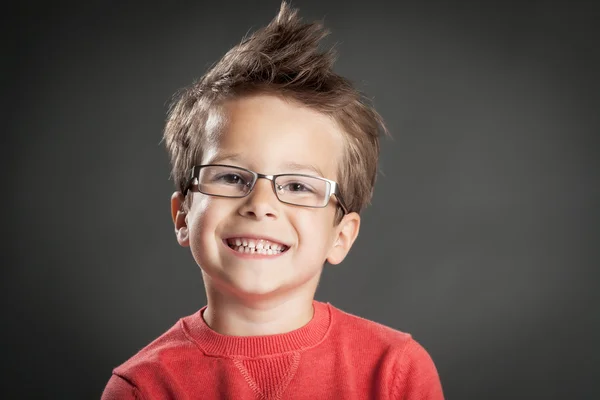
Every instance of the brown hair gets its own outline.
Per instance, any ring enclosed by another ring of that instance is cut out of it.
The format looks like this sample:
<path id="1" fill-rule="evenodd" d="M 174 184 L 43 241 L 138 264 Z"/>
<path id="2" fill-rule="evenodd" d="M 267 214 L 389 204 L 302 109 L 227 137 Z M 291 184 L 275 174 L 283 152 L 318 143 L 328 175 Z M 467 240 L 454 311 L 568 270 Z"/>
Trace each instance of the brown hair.
<path id="1" fill-rule="evenodd" d="M 171 175 L 179 190 L 183 191 L 188 181 L 191 167 L 201 158 L 203 148 L 207 142 L 213 140 L 221 127 L 220 106 L 225 101 L 234 97 L 258 93 L 271 93 L 293 100 L 333 118 L 344 131 L 345 149 L 337 174 L 342 196 L 349 211 L 359 212 L 369 203 L 372 196 L 376 177 L 379 152 L 379 135 L 381 131 L 387 133 L 383 120 L 366 99 L 347 79 L 333 72 L 333 66 L 336 56 L 333 50 L 319 51 L 319 43 L 329 33 L 320 22 L 303 23 L 298 14 L 298 10 L 291 9 L 284 0 L 278 15 L 265 27 L 260 29 L 227 52 L 199 81 L 179 92 L 178 96 L 170 108 L 164 134 L 164 138 L 172 165 Z"/>

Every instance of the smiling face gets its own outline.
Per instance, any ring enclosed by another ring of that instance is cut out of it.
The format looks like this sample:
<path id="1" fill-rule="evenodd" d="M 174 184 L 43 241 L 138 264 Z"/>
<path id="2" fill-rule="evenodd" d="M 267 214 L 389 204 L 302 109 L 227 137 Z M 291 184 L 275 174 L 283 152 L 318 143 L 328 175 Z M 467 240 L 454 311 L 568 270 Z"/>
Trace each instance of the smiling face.
<path id="1" fill-rule="evenodd" d="M 194 258 L 202 270 L 207 291 L 214 289 L 240 298 L 293 293 L 313 297 L 325 261 L 335 264 L 342 262 L 358 233 L 360 219 L 356 213 L 347 214 L 338 225 L 334 224 L 337 202 L 334 196 L 325 208 L 311 208 L 284 204 L 277 199 L 271 181 L 259 178 L 251 194 L 242 198 L 225 198 L 206 195 L 194 190 L 187 195 L 193 197 L 191 207 L 187 213 L 182 212 L 183 196 L 176 192 L 172 199 L 172 212 L 179 244 L 190 247 Z M 327 116 L 291 101 L 274 96 L 261 94 L 239 98 L 226 103 L 223 108 L 227 121 L 219 138 L 205 149 L 201 164 L 224 164 L 246 168 L 263 174 L 300 173 L 337 180 L 336 172 L 343 153 L 343 134 L 335 122 Z"/>

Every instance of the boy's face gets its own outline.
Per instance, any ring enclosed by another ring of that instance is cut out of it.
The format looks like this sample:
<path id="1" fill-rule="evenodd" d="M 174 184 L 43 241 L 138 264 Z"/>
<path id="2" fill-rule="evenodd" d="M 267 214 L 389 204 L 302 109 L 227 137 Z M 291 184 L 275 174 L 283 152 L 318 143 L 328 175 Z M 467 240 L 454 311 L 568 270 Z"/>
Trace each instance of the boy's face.
<path id="1" fill-rule="evenodd" d="M 181 211 L 184 199 L 180 193 L 174 193 L 172 200 L 172 212 L 179 244 L 190 247 L 194 258 L 202 269 L 206 287 L 238 297 L 270 296 L 287 293 L 313 297 L 325 260 L 335 265 L 344 259 L 358 233 L 360 219 L 357 213 L 349 213 L 338 225 L 334 224 L 337 202 L 333 196 L 325 208 L 311 208 L 284 204 L 277 199 L 271 181 L 259 178 L 252 192 L 245 198 L 226 198 L 210 196 L 191 190 L 187 196 L 193 196 L 191 208 L 187 213 Z M 201 164 L 222 164 L 238 166 L 264 174 L 299 173 L 320 176 L 337 181 L 338 164 L 342 158 L 344 141 L 340 129 L 332 119 L 318 112 L 271 95 L 255 95 L 228 101 L 224 107 L 226 122 L 218 141 L 206 148 Z M 260 238 L 285 246 L 285 251 L 270 255 L 258 255 L 241 253 L 229 245 L 237 239 L 252 238 L 257 246 Z"/>

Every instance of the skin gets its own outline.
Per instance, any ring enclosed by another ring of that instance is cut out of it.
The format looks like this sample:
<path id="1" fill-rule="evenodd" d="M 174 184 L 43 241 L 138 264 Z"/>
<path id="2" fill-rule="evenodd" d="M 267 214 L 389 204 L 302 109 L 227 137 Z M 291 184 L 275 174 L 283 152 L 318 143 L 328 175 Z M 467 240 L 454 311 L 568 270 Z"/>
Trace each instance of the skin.
<path id="1" fill-rule="evenodd" d="M 203 318 L 214 331 L 227 335 L 250 336 L 284 333 L 297 329 L 309 322 L 313 315 L 312 303 L 324 263 L 339 264 L 346 256 L 359 233 L 360 219 L 358 213 L 348 213 L 337 226 L 334 221 L 337 202 L 333 196 L 325 208 L 305 208 L 281 203 L 275 195 L 271 182 L 260 178 L 249 196 L 237 199 L 208 196 L 195 191 L 189 193 L 193 198 L 189 211 L 184 212 L 184 198 L 180 192 L 175 192 L 170 201 L 176 236 L 180 246 L 190 247 L 193 257 L 201 268 L 207 295 L 207 307 Z M 333 119 L 290 100 L 268 94 L 261 94 L 230 100 L 223 107 L 227 122 L 218 141 L 206 149 L 201 164 L 216 163 L 240 166 L 263 174 L 304 173 L 337 180 L 338 163 L 342 158 L 343 147 L 342 132 Z M 244 237 L 249 235 L 272 238 L 290 247 L 284 254 L 271 257 L 242 257 L 230 249 L 222 240 L 231 237 Z"/>

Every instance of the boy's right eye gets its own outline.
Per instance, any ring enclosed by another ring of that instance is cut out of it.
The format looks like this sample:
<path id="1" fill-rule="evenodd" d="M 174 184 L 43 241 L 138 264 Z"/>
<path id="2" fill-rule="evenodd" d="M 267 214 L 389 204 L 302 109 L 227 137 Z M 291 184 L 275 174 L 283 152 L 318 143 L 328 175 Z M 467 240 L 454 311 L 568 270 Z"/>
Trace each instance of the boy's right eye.
<path id="1" fill-rule="evenodd" d="M 239 175 L 234 173 L 226 173 L 216 176 L 214 179 L 215 182 L 229 184 L 235 185 L 240 184 L 245 184 L 244 178 Z"/>

